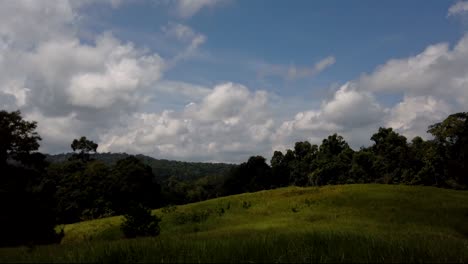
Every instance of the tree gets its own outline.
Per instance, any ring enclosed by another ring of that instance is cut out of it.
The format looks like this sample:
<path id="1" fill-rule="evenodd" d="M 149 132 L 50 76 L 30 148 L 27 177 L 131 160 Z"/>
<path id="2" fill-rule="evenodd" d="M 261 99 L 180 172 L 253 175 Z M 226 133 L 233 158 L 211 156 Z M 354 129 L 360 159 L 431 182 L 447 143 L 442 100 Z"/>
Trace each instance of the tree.
<path id="1" fill-rule="evenodd" d="M 450 115 L 442 122 L 429 126 L 428 132 L 434 136 L 436 144 L 438 147 L 437 151 L 444 161 L 445 167 L 445 172 L 446 176 L 465 187 L 468 185 L 468 112 L 461 112 Z"/>
<path id="2" fill-rule="evenodd" d="M 314 170 L 309 174 L 309 180 L 312 185 L 339 184 L 347 183 L 345 182 L 349 177 L 349 172 L 353 154 L 353 150 L 349 146 L 342 136 L 338 135 L 335 133 L 322 141 L 316 158 L 313 163 Z"/>
<path id="3" fill-rule="evenodd" d="M 370 148 L 376 157 L 374 164 L 374 168 L 376 169 L 376 173 L 381 176 L 381 181 L 385 183 L 400 183 L 404 177 L 404 175 L 408 173 L 409 165 L 409 149 L 406 137 L 398 134 L 391 128 L 384 128 L 380 127 L 377 133 L 372 135 L 371 140 L 375 142 L 374 145 Z"/>
<path id="4" fill-rule="evenodd" d="M 38 124 L 34 121 L 30 122 L 22 119 L 20 111 L 8 112 L 2 110 L 0 113 L 0 168 L 6 165 L 8 159 L 20 160 L 39 148 L 39 142 L 41 138 L 35 130 Z"/>
<path id="5" fill-rule="evenodd" d="M 14 246 L 28 244 L 58 242 L 62 237 L 55 232 L 55 204 L 53 196 L 42 183 L 46 164 L 44 155 L 35 152 L 39 147 L 40 137 L 36 131 L 36 122 L 24 121 L 19 111 L 12 112 L 0 111 L 0 169 L 1 173 L 0 182 L 0 246 Z"/>
<path id="6" fill-rule="evenodd" d="M 150 167 L 142 162 L 137 158 L 133 156 L 131 156 L 118 161 L 112 169 L 111 174 L 110 182 L 106 193 L 108 193 L 114 209 L 117 213 L 120 213 L 133 204 L 140 203 L 144 206 L 152 207 L 158 205 L 160 194 L 160 185 L 157 183 Z"/>
<path id="7" fill-rule="evenodd" d="M 377 177 L 377 172 L 376 174 L 374 166 L 375 160 L 375 156 L 372 152 L 367 149 L 362 149 L 354 153 L 350 170 L 350 178 L 353 182 L 358 183 L 367 183 L 374 182 Z"/>
<path id="8" fill-rule="evenodd" d="M 130 207 L 124 215 L 124 220 L 121 225 L 121 229 L 125 236 L 125 237 L 130 238 L 145 236 L 155 236 L 159 235 L 160 231 L 159 223 L 161 220 L 160 218 L 151 214 L 151 210 L 147 208 L 140 204 Z"/>
<path id="9" fill-rule="evenodd" d="M 312 173 L 313 167 L 313 162 L 317 156 L 318 150 L 318 145 L 311 145 L 307 140 L 302 142 L 296 142 L 294 149 L 294 161 L 290 162 L 290 182 L 297 186 L 306 186 L 309 182 L 308 178 L 308 174 Z"/>
<path id="10" fill-rule="evenodd" d="M 97 153 L 98 144 L 94 143 L 93 141 L 89 140 L 85 137 L 81 137 L 79 140 L 75 139 L 73 141 L 71 145 L 72 150 L 76 153 L 78 150 L 78 154 L 74 157 L 84 161 L 88 161 L 90 156 L 89 155 L 90 151 L 91 152 Z"/>
<path id="11" fill-rule="evenodd" d="M 277 187 L 285 186 L 289 184 L 290 171 L 288 161 L 281 151 L 274 151 L 274 153 L 272 157 L 270 162 L 272 170 L 272 178 L 273 184 Z"/>
<path id="12" fill-rule="evenodd" d="M 235 194 L 239 193 L 256 191 L 266 189 L 273 187 L 273 184 L 271 174 L 271 169 L 266 162 L 265 158 L 261 156 L 251 156 L 249 160 L 232 169 L 225 182 L 223 188 L 226 194 Z"/>

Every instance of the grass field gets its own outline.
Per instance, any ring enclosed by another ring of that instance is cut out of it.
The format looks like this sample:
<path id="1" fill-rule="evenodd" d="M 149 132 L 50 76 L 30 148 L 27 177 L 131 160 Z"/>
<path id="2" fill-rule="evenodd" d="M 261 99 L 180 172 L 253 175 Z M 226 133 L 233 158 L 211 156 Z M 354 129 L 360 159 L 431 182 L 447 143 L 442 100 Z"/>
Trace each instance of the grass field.
<path id="1" fill-rule="evenodd" d="M 411 262 L 468 262 L 468 192 L 426 187 L 367 184 L 363 185 L 347 185 L 303 188 L 291 187 L 238 195 L 170 208 L 153 210 L 161 219 L 161 236 L 154 238 L 123 239 L 119 227 L 122 217 L 114 217 L 78 223 L 64 226 L 65 236 L 61 245 L 0 249 L 0 262 L 187 262 Z"/>

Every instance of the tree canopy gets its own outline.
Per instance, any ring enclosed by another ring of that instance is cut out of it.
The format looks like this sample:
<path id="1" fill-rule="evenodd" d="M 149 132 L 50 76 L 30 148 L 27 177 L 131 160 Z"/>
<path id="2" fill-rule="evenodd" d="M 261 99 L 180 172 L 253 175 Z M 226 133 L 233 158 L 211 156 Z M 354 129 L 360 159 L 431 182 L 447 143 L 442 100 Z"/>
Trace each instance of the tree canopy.
<path id="1" fill-rule="evenodd" d="M 12 159 L 20 159 L 24 156 L 30 154 L 30 152 L 38 150 L 41 138 L 35 130 L 38 124 L 34 121 L 30 122 L 23 119 L 20 111 L 8 112 L 2 110 L 0 113 L 0 166 L 4 166 L 9 158 Z"/>

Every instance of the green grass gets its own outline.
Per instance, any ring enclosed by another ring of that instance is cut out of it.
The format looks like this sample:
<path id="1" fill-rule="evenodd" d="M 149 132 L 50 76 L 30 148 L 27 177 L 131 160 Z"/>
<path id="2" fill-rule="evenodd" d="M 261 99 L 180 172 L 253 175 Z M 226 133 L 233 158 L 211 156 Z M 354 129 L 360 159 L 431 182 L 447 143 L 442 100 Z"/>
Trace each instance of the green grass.
<path id="1" fill-rule="evenodd" d="M 122 217 L 114 217 L 78 223 L 64 226 L 65 236 L 61 245 L 39 246 L 31 249 L 25 247 L 0 249 L 0 261 L 43 262 L 255 262 L 468 262 L 468 192 L 427 187 L 369 184 L 365 185 L 348 185 L 304 188 L 292 187 L 225 197 L 177 207 L 173 212 L 164 213 L 159 209 L 153 212 L 162 218 L 160 236 L 155 238 L 123 239 L 119 227 Z"/>

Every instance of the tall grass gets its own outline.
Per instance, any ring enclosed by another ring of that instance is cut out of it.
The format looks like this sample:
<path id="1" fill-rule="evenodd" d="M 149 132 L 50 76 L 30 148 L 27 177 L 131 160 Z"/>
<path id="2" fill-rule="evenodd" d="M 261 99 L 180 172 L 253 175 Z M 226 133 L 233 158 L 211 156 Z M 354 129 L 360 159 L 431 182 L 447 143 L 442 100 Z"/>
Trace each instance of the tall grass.
<path id="1" fill-rule="evenodd" d="M 253 231 L 227 235 L 220 237 L 213 237 L 202 235 L 189 235 L 169 237 L 132 239 L 128 240 L 87 242 L 73 245 L 47 246 L 38 247 L 34 249 L 1 249 L 1 261 L 70 263 L 83 262 L 102 262 L 106 263 L 131 262 L 188 262 L 217 263 L 248 262 L 252 263 L 265 262 L 367 262 L 435 262 L 464 263 L 468 261 L 468 245 L 466 241 L 444 237 L 423 236 L 391 237 L 370 236 L 356 233 L 328 232 L 313 232 L 305 234 L 275 232 L 271 231 L 267 232 Z"/>
<path id="2" fill-rule="evenodd" d="M 468 192 L 425 187 L 378 185 L 348 185 L 317 188 L 302 188 L 292 187 L 226 197 L 177 207 L 170 210 L 154 210 L 155 214 L 162 217 L 160 237 L 152 238 L 123 239 L 119 227 L 121 216 L 84 222 L 65 226 L 65 238 L 62 245 L 41 246 L 33 248 L 10 248 L 0 249 L 0 262 L 195 262 L 388 262 L 468 262 Z"/>

